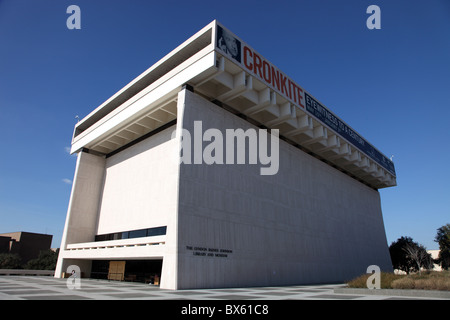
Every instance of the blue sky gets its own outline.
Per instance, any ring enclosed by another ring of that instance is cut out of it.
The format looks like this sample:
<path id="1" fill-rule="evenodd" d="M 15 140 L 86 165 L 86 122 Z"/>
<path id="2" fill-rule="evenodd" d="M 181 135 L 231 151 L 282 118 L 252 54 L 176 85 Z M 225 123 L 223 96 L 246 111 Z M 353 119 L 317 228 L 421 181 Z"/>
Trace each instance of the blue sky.
<path id="1" fill-rule="evenodd" d="M 217 19 L 323 103 L 387 156 L 394 155 L 398 186 L 380 191 L 388 244 L 402 236 L 409 236 L 429 249 L 439 248 L 433 240 L 437 229 L 450 221 L 450 95 L 450 0 L 417 1 L 389 0 L 224 1 L 64 0 L 0 0 L 0 232 L 25 231 L 54 234 L 53 247 L 59 247 L 63 230 L 76 161 L 76 157 L 68 154 L 76 115 L 83 117 L 185 40 L 211 21 Z M 374 4 L 381 8 L 381 30 L 370 30 L 366 27 L 367 7 Z M 68 30 L 66 8 L 73 3 L 81 8 L 81 30 Z"/>

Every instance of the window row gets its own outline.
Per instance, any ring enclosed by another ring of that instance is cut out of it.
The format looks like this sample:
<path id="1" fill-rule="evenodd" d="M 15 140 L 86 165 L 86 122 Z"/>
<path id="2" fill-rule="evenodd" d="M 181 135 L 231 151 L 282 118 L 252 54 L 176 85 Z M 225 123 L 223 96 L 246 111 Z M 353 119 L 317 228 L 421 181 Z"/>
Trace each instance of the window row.
<path id="1" fill-rule="evenodd" d="M 114 233 L 100 235 L 96 235 L 95 237 L 95 241 L 102 241 L 115 240 L 135 238 L 144 237 L 154 236 L 165 235 L 167 227 L 165 226 L 160 226 L 162 227 L 158 227 L 143 229 L 127 231 Z"/>

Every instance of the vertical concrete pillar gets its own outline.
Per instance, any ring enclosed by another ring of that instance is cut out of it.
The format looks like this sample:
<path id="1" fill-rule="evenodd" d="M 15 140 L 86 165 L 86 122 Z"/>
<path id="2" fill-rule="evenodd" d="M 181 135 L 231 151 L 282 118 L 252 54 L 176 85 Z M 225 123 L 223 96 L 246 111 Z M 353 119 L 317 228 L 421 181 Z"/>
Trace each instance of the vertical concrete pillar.
<path id="1" fill-rule="evenodd" d="M 175 290 L 179 289 L 178 284 L 178 256 L 179 252 L 178 233 L 179 233 L 178 224 L 179 217 L 178 216 L 179 187 L 180 165 L 178 162 L 177 166 L 177 173 L 176 178 L 177 180 L 175 201 L 177 202 L 175 206 L 177 210 L 168 218 L 168 230 L 166 244 L 166 252 L 163 259 L 163 262 L 161 278 L 161 288 Z M 176 158 L 172 160 L 179 162 L 179 158 L 181 147 L 181 134 L 183 127 L 183 120 L 185 108 L 186 89 L 182 89 L 178 94 L 177 107 L 177 123 L 175 140 L 176 138 Z"/>
<path id="2" fill-rule="evenodd" d="M 65 261 L 64 254 L 68 244 L 87 242 L 94 241 L 96 232 L 99 206 L 99 200 L 101 197 L 105 168 L 105 157 L 91 154 L 81 151 L 78 155 L 76 167 L 64 230 L 57 265 L 55 272 L 55 277 L 61 277 L 61 275 L 70 264 L 74 264 L 74 261 Z M 85 270 L 80 270 L 86 275 L 90 275 L 90 267 L 85 262 L 81 263 Z"/>

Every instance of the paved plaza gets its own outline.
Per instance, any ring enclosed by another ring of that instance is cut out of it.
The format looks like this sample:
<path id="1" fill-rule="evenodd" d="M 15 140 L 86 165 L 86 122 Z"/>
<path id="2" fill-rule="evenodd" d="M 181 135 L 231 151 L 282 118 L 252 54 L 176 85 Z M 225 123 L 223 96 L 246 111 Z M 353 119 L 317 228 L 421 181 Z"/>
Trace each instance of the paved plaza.
<path id="1" fill-rule="evenodd" d="M 94 300 L 376 300 L 431 299 L 426 297 L 415 297 L 335 293 L 335 289 L 342 289 L 345 285 L 324 285 L 269 287 L 235 288 L 209 289 L 183 290 L 177 291 L 160 289 L 159 287 L 147 285 L 142 283 L 123 282 L 89 279 L 81 279 L 81 289 L 69 289 L 67 285 L 67 279 L 57 279 L 52 277 L 38 276 L 0 276 L 0 300 L 81 300 L 85 299 Z"/>

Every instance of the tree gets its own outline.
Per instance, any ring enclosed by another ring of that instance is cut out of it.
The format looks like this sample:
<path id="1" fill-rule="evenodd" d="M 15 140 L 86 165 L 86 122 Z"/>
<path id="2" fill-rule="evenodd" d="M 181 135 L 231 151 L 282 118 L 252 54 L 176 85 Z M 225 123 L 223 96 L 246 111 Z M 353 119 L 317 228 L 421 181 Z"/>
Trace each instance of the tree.
<path id="1" fill-rule="evenodd" d="M 25 269 L 38 270 L 55 270 L 58 256 L 58 250 L 55 252 L 51 250 L 42 250 L 39 254 L 38 258 L 30 260 L 26 265 Z"/>
<path id="2" fill-rule="evenodd" d="M 433 267 L 431 255 L 427 253 L 425 247 L 413 241 L 413 239 L 409 237 L 402 237 L 390 244 L 389 250 L 392 262 L 394 269 L 398 269 L 407 272 L 408 274 L 411 272 L 420 272 L 421 268 L 429 269 Z"/>
<path id="3" fill-rule="evenodd" d="M 2 253 L 1 255 L 0 253 L 0 269 L 20 269 L 21 267 L 21 259 L 19 255 L 17 254 L 6 253 Z"/>
<path id="4" fill-rule="evenodd" d="M 450 224 L 447 224 L 437 229 L 437 234 L 435 238 L 435 242 L 439 243 L 439 248 L 440 250 L 438 258 L 438 262 L 444 270 L 448 270 L 450 266 Z"/>
<path id="5" fill-rule="evenodd" d="M 421 268 L 429 269 L 433 269 L 433 265 L 431 255 L 427 253 L 426 248 L 416 243 L 407 243 L 403 249 L 406 253 L 407 254 L 407 258 L 411 259 L 415 264 L 415 266 L 414 270 L 418 270 L 419 274 L 421 273 Z"/>

